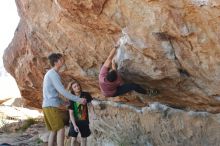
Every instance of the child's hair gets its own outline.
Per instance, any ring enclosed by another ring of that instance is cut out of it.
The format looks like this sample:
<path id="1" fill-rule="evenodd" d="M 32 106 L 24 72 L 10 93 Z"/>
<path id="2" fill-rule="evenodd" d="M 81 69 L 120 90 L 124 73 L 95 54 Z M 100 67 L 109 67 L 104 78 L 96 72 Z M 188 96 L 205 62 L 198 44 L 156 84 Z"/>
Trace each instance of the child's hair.
<path id="1" fill-rule="evenodd" d="M 75 94 L 72 88 L 72 85 L 77 83 L 80 87 L 81 90 L 81 86 L 77 80 L 74 80 L 70 82 L 67 89 L 73 94 L 75 95 Z"/>
<path id="2" fill-rule="evenodd" d="M 62 54 L 58 53 L 53 53 L 49 55 L 48 58 L 51 66 L 54 67 L 55 63 L 58 62 L 59 59 L 62 58 Z"/>

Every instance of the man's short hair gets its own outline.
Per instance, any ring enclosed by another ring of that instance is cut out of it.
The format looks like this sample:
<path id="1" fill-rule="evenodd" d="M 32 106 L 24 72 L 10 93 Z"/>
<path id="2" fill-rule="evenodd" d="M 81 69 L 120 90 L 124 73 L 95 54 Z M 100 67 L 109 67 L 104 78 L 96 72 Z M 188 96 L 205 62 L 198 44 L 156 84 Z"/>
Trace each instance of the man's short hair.
<path id="1" fill-rule="evenodd" d="M 117 72 L 114 70 L 110 70 L 112 71 L 109 71 L 106 77 L 106 79 L 110 82 L 114 82 L 117 78 Z"/>
<path id="2" fill-rule="evenodd" d="M 58 62 L 59 59 L 62 58 L 62 54 L 58 53 L 53 53 L 49 55 L 48 58 L 51 66 L 54 67 L 55 63 Z"/>

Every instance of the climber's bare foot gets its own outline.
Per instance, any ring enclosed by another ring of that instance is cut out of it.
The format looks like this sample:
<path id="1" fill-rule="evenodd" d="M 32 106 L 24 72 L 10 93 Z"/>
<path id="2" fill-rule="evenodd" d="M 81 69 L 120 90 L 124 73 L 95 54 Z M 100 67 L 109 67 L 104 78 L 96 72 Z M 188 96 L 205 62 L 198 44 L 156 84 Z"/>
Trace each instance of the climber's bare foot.
<path id="1" fill-rule="evenodd" d="M 116 96 L 118 97 L 110 97 L 109 100 L 115 102 L 126 102 L 130 101 L 126 98 L 121 96 Z"/>
<path id="2" fill-rule="evenodd" d="M 160 91 L 159 93 L 159 90 L 155 89 L 147 89 L 146 91 L 148 92 L 146 94 L 150 97 L 159 95 Z"/>

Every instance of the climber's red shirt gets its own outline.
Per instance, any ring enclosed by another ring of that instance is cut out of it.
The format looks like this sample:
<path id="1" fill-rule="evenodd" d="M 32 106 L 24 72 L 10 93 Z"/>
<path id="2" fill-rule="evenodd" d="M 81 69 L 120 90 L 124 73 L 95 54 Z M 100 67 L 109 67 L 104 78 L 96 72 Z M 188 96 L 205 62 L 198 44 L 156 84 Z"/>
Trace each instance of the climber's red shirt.
<path id="1" fill-rule="evenodd" d="M 118 86 L 122 85 L 122 83 L 123 83 L 121 78 L 119 74 L 117 72 L 117 79 L 113 82 L 109 82 L 106 78 L 109 68 L 108 68 L 103 65 L 100 72 L 99 77 L 99 84 L 101 91 L 104 96 L 109 97 L 113 96 L 116 92 Z"/>

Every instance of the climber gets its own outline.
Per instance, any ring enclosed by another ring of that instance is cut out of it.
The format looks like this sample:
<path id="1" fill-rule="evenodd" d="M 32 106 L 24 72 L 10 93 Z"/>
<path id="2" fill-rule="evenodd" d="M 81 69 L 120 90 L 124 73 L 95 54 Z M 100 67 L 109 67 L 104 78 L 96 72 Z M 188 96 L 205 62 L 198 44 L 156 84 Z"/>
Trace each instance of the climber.
<path id="1" fill-rule="evenodd" d="M 123 83 L 123 82 L 116 68 L 115 59 L 113 59 L 117 49 L 119 46 L 120 45 L 116 45 L 111 51 L 108 57 L 101 68 L 101 70 L 99 76 L 99 84 L 102 94 L 106 97 L 115 97 L 126 93 L 133 90 L 139 93 L 144 94 L 148 94 L 152 96 L 157 95 L 158 93 L 158 91 L 154 89 L 155 90 L 147 90 L 143 89 L 140 85 L 133 83 Z"/>

